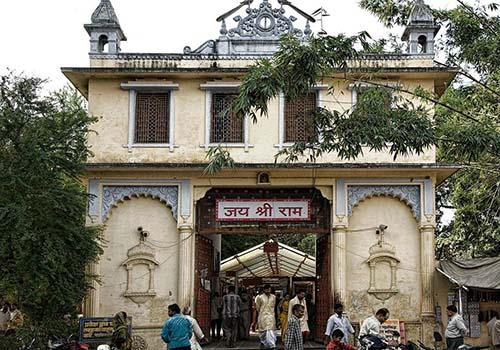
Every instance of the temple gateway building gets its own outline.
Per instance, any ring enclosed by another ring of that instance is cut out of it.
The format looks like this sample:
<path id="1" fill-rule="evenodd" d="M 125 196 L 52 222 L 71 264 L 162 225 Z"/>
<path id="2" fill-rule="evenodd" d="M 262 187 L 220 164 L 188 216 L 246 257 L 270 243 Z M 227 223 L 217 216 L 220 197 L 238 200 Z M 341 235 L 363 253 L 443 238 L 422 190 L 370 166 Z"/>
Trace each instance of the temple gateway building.
<path id="1" fill-rule="evenodd" d="M 269 116 L 254 124 L 225 112 L 237 95 L 242 76 L 256 60 L 274 55 L 281 35 L 290 34 L 305 40 L 312 34 L 310 16 L 284 2 L 271 0 L 249 1 L 219 17 L 221 27 L 218 39 L 207 41 L 194 50 L 187 46 L 182 53 L 123 53 L 120 48 L 126 37 L 110 1 L 102 0 L 85 27 L 90 37 L 89 68 L 62 68 L 67 78 L 87 98 L 90 113 L 99 118 L 88 138 L 94 156 L 88 161 L 85 181 L 92 198 L 88 206 L 88 225 L 104 225 L 105 248 L 99 263 L 92 267 L 101 280 L 90 293 L 84 304 L 85 316 L 110 316 L 123 309 L 133 318 L 133 333 L 141 348 L 160 349 L 163 345 L 159 335 L 169 304 L 189 305 L 207 336 L 210 320 L 210 296 L 230 280 L 240 286 L 257 286 L 263 282 L 275 283 L 275 289 L 292 293 L 301 286 L 308 289 L 315 308 L 314 330 L 316 339 L 321 337 L 335 301 L 342 302 L 351 321 L 356 325 L 380 307 L 387 307 L 409 340 L 429 339 L 436 325 L 436 307 L 446 310 L 447 290 L 438 293 L 436 286 L 447 281 L 435 272 L 434 237 L 436 222 L 435 189 L 458 168 L 436 164 L 436 151 L 432 147 L 421 154 L 393 159 L 389 153 L 367 151 L 355 161 L 344 162 L 335 154 L 327 154 L 315 163 L 274 164 L 274 154 L 307 137 L 309 112 L 319 106 L 337 109 L 354 106 L 361 90 L 357 80 L 368 72 L 374 82 L 414 88 L 418 86 L 441 95 L 454 77 L 454 72 L 434 65 L 434 37 L 439 29 L 426 5 L 418 0 L 402 37 L 408 44 L 409 52 L 400 54 L 375 54 L 363 56 L 348 69 L 347 76 L 340 72 L 313 87 L 310 93 L 295 101 L 288 101 L 282 96 L 269 103 Z M 227 269 L 221 272 L 221 243 L 227 235 L 248 234 L 286 235 L 291 234 L 316 235 L 315 257 L 263 239 L 261 245 L 245 253 L 246 265 L 236 256 L 228 260 Z M 237 167 L 212 175 L 204 175 L 207 151 L 219 145 L 229 149 Z M 333 95 L 327 92 L 328 85 L 336 85 Z M 264 259 L 251 255 L 264 254 Z"/>

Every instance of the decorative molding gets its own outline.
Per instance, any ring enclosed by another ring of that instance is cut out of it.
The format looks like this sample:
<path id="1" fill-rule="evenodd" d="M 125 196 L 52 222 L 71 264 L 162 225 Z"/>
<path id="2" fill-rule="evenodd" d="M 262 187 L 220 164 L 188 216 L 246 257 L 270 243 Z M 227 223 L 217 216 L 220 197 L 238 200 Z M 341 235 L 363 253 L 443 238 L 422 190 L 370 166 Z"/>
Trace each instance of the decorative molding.
<path id="1" fill-rule="evenodd" d="M 378 299 L 382 301 L 387 300 L 399 292 L 397 285 L 396 267 L 400 261 L 395 254 L 395 247 L 392 245 L 384 241 L 382 235 L 378 243 L 369 248 L 370 256 L 366 262 L 369 264 L 370 270 L 370 288 L 368 289 L 368 293 L 373 295 Z M 389 264 L 391 271 L 391 284 L 390 288 L 377 288 L 377 281 L 383 280 L 379 276 L 377 279 L 377 265 L 380 263 L 385 263 Z"/>
<path id="2" fill-rule="evenodd" d="M 273 9 L 271 4 L 267 0 L 263 0 L 257 9 L 248 7 L 246 11 L 247 15 L 246 17 L 237 16 L 233 18 L 238 24 L 236 28 L 227 30 L 225 21 L 222 22 L 221 34 L 231 37 L 239 36 L 245 38 L 279 37 L 283 35 L 292 35 L 299 37 L 312 34 L 308 22 L 304 31 L 294 28 L 293 22 L 297 20 L 294 16 L 286 17 L 284 8 Z"/>
<path id="3" fill-rule="evenodd" d="M 333 201 L 333 187 L 331 186 L 315 186 L 315 188 L 319 190 L 324 198 L 328 199 L 330 202 Z"/>
<path id="4" fill-rule="evenodd" d="M 177 220 L 178 200 L 178 186 L 133 186 L 111 185 L 105 185 L 102 189 L 101 217 L 103 222 L 108 218 L 111 208 L 119 202 L 128 197 L 138 196 L 145 196 L 159 199 L 171 208 L 174 219 Z"/>
<path id="5" fill-rule="evenodd" d="M 159 262 L 155 258 L 155 250 L 144 242 L 144 237 L 141 237 L 140 243 L 130 249 L 127 254 L 128 258 L 121 264 L 127 269 L 127 288 L 123 295 L 124 296 L 130 299 L 137 304 L 142 304 L 150 299 L 155 297 L 156 295 L 154 284 L 155 269 L 159 266 Z M 148 268 L 149 274 L 149 278 L 148 289 L 140 291 L 134 289 L 133 273 L 132 275 L 133 270 L 136 265 L 144 265 Z"/>
<path id="6" fill-rule="evenodd" d="M 416 219 L 420 222 L 421 214 L 421 190 L 420 185 L 347 185 L 348 204 L 347 202 L 348 210 L 348 215 L 351 216 L 354 207 L 362 201 L 368 198 L 379 196 L 387 196 L 399 199 L 410 207 Z"/>
<path id="7" fill-rule="evenodd" d="M 206 186 L 195 186 L 193 191 L 194 193 L 193 197 L 193 201 L 196 202 L 205 197 L 206 194 L 210 189 L 211 191 L 212 187 Z"/>
<path id="8" fill-rule="evenodd" d="M 131 350 L 147 350 L 148 348 L 148 346 L 146 340 L 142 337 L 138 335 L 133 335 L 132 337 Z"/>

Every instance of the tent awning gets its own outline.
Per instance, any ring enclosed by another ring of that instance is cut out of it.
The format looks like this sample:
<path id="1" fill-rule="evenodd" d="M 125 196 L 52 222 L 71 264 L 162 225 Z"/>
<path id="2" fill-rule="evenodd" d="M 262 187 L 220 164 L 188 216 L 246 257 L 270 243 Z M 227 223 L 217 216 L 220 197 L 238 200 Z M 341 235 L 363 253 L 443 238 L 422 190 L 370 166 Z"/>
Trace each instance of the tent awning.
<path id="1" fill-rule="evenodd" d="M 462 287 L 468 287 L 482 289 L 489 289 L 500 290 L 500 257 L 493 258 L 488 258 L 465 260 L 448 260 L 440 261 L 437 270 L 445 276 L 452 282 Z"/>
<path id="2" fill-rule="evenodd" d="M 241 253 L 228 258 L 221 262 L 220 273 L 229 272 L 233 273 L 239 278 L 266 277 L 280 276 L 281 277 L 314 277 L 316 272 L 316 262 L 315 258 L 303 252 L 281 243 L 271 240 L 253 247 Z M 269 244 L 278 249 L 265 249 Z"/>

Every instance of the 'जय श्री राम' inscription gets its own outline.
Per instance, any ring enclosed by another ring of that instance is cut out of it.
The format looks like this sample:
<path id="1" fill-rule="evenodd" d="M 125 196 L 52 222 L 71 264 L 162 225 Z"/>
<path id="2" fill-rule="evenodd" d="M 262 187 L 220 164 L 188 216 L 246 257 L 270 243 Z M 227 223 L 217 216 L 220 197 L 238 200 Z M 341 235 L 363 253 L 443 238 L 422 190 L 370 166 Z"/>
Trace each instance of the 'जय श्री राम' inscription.
<path id="1" fill-rule="evenodd" d="M 219 221 L 305 221 L 310 220 L 310 200 L 216 200 L 216 220 Z"/>

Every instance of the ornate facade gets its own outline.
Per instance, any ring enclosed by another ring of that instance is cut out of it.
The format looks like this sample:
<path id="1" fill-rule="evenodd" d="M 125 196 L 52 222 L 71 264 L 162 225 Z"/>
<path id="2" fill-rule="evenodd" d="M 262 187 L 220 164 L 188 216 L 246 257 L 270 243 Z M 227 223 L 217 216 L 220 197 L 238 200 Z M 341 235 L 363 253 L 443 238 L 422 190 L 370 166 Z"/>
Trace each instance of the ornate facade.
<path id="1" fill-rule="evenodd" d="M 217 18 L 221 25 L 219 38 L 207 41 L 194 50 L 187 46 L 181 54 L 121 53 L 120 44 L 126 38 L 110 1 L 102 0 L 86 29 L 90 36 L 90 66 L 86 68 L 62 68 L 63 72 L 88 100 L 90 113 L 100 118 L 88 140 L 94 154 L 87 166 L 87 188 L 93 196 L 89 204 L 89 225 L 104 225 L 106 244 L 101 261 L 91 268 L 102 278 L 86 300 L 85 313 L 90 316 L 108 316 L 124 309 L 133 318 L 134 334 L 141 337 L 142 348 L 161 348 L 159 333 L 167 314 L 167 305 L 174 302 L 195 307 L 196 317 L 203 319 L 206 310 L 196 307 L 206 296 L 199 284 L 202 272 L 205 279 L 210 263 L 220 251 L 221 232 L 226 232 L 210 210 L 204 211 L 201 204 L 216 200 L 219 193 L 238 198 L 308 198 L 308 193 L 320 198 L 321 224 L 301 228 L 318 235 L 317 304 L 324 308 L 317 321 L 320 330 L 335 300 L 343 302 L 352 321 L 357 323 L 380 307 L 389 307 L 392 317 L 405 322 L 411 339 L 427 339 L 433 326 L 435 300 L 434 271 L 435 188 L 457 168 L 436 164 L 435 149 L 393 160 L 390 154 L 365 150 L 364 155 L 352 162 L 344 162 L 334 154 L 327 154 L 316 163 L 274 164 L 274 155 L 307 133 L 307 119 L 300 109 L 321 106 L 335 109 L 355 104 L 357 96 L 353 85 L 366 71 L 378 83 L 403 85 L 409 89 L 421 86 L 440 95 L 455 74 L 434 64 L 434 36 L 438 30 L 428 8 L 418 0 L 403 37 L 409 44 L 409 53 L 367 55 L 352 63 L 346 76 L 339 72 L 315 87 L 306 101 L 292 105 L 282 96 L 270 102 L 269 117 L 254 125 L 245 120 L 236 121 L 222 112 L 238 91 L 241 77 L 258 58 L 273 56 L 281 34 L 292 34 L 304 40 L 312 33 L 310 24 L 314 19 L 288 2 L 264 0 L 257 4 L 247 1 Z M 236 169 L 209 176 L 203 174 L 207 151 L 218 144 L 228 148 L 236 161 Z M 271 223 L 263 229 L 285 232 L 298 232 L 302 226 Z M 137 228 L 150 232 L 138 242 Z M 337 85 L 332 95 L 325 89 L 332 84 Z M 236 27 L 230 28 L 229 19 L 233 14 Z M 383 225 L 382 240 L 377 232 Z M 239 230 L 245 231 L 245 224 L 240 224 Z M 288 15 L 289 10 L 300 18 Z"/>

